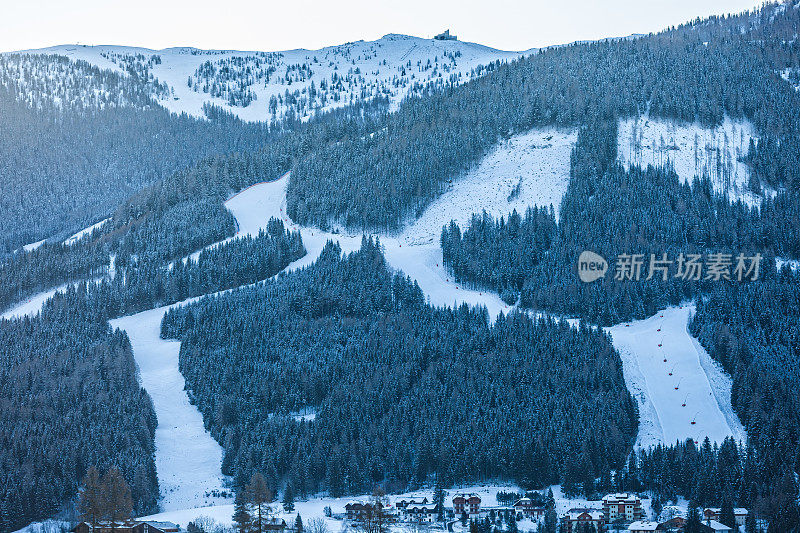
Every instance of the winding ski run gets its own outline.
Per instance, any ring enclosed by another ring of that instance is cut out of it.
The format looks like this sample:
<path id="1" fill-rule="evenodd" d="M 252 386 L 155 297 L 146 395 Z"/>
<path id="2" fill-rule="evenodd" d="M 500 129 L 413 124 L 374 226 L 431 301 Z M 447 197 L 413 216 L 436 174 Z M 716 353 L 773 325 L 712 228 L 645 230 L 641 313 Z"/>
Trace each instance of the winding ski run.
<path id="1" fill-rule="evenodd" d="M 467 289 L 455 282 L 443 265 L 438 236 L 442 223 L 454 218 L 463 227 L 473 212 L 483 209 L 497 216 L 533 203 L 545 204 L 560 198 L 568 182 L 569 154 L 575 138 L 575 131 L 533 130 L 490 153 L 478 167 L 458 180 L 417 219 L 396 236 L 379 235 L 389 266 L 415 279 L 433 306 L 484 305 L 492 318 L 512 310 L 494 293 Z M 730 405 L 730 379 L 688 333 L 687 326 L 693 307 L 685 306 L 665 310 L 648 319 L 607 328 L 621 356 L 626 384 L 639 405 L 640 425 L 636 446 L 646 446 L 691 438 L 700 442 L 707 436 L 718 443 L 728 435 L 743 441 L 745 433 Z M 155 460 L 161 492 L 161 511 L 202 508 L 231 502 L 219 493 L 226 491 L 227 481 L 221 472 L 222 449 L 204 428 L 202 417 L 189 400 L 178 364 L 180 342 L 160 339 L 160 323 L 167 309 L 200 299 L 193 299 L 113 320 L 110 324 L 127 332 L 139 370 L 140 382 L 152 398 L 158 421 L 155 437 Z M 359 249 L 363 234 L 326 232 L 295 224 L 286 213 L 287 174 L 274 181 L 256 184 L 232 197 L 225 204 L 237 220 L 239 230 L 233 238 L 257 234 L 273 216 L 283 221 L 286 227 L 300 232 L 308 254 L 286 267 L 287 272 L 313 264 L 328 240 L 337 241 L 345 253 Z M 35 314 L 47 297 L 41 296 L 13 314 Z M 509 203 L 507 190 L 522 185 L 520 206 Z M 514 174 L 526 176 L 525 180 L 507 178 Z"/>

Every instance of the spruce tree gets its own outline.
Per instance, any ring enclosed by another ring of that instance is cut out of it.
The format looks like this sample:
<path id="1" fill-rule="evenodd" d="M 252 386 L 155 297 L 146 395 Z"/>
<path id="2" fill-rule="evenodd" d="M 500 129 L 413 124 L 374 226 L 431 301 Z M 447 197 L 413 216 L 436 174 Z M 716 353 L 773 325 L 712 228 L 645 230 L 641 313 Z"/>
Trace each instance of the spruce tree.
<path id="1" fill-rule="evenodd" d="M 234 508 L 233 521 L 235 524 L 235 528 L 238 533 L 251 533 L 253 529 L 252 517 L 248 509 L 247 501 L 243 492 L 237 492 L 234 503 Z"/>
<path id="2" fill-rule="evenodd" d="M 282 503 L 284 511 L 288 512 L 292 512 L 294 509 L 294 497 L 293 493 L 292 484 L 288 483 L 284 491 L 284 495 Z"/>

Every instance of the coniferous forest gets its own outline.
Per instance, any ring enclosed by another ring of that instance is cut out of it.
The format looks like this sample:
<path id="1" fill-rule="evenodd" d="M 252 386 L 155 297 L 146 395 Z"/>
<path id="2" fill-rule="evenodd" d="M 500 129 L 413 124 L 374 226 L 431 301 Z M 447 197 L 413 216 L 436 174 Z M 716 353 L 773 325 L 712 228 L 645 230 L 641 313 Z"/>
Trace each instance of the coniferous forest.
<path id="1" fill-rule="evenodd" d="M 513 314 L 490 326 L 485 309 L 435 309 L 426 304 L 418 285 L 387 270 L 378 242 L 364 241 L 360 251 L 341 258 L 338 246 L 329 243 L 315 265 L 252 289 L 245 289 L 169 311 L 162 324 L 162 336 L 182 339 L 180 365 L 193 396 L 217 440 L 225 446 L 224 471 L 245 484 L 254 471 L 264 473 L 274 491 L 286 478 L 301 495 L 328 489 L 333 496 L 368 491 L 377 481 L 399 489 L 438 473 L 448 484 L 507 477 L 531 488 L 561 481 L 568 461 L 578 462 L 596 474 L 622 465 L 637 428 L 635 406 L 625 386 L 618 357 L 605 335 L 584 326 L 577 330 L 548 319 L 535 321 L 522 314 Z M 317 413 L 313 424 L 294 420 L 290 414 L 309 407 Z"/>
<path id="2" fill-rule="evenodd" d="M 108 325 L 107 317 L 91 306 L 79 292 L 73 289 L 48 302 L 40 315 L 32 319 L 0 320 L 0 474 L 0 527 L 4 531 L 14 531 L 37 519 L 55 515 L 76 493 L 87 468 L 95 464 L 105 468 L 116 465 L 125 475 L 130 486 L 137 514 L 147 514 L 157 509 L 158 486 L 153 456 L 153 437 L 157 422 L 150 398 L 137 382 L 137 371 L 127 336 Z"/>
<path id="3" fill-rule="evenodd" d="M 680 496 L 702 505 L 745 505 L 769 522 L 770 533 L 799 530 L 800 406 L 798 273 L 775 263 L 800 257 L 800 94 L 790 82 L 800 66 L 800 4 L 795 0 L 747 14 L 703 19 L 647 36 L 547 48 L 515 61 L 490 63 L 464 84 L 454 78 L 414 92 L 396 108 L 383 96 L 300 119 L 291 113 L 269 124 L 244 123 L 218 106 L 206 105 L 204 120 L 170 113 L 158 104 L 170 91 L 150 75 L 146 62 L 118 74 L 60 56 L 0 55 L 0 311 L 54 286 L 73 283 L 32 316 L 0 321 L 0 533 L 12 531 L 71 506 L 90 467 L 119 470 L 130 488 L 136 516 L 158 511 L 158 483 L 154 460 L 155 410 L 140 383 L 128 336 L 109 327 L 109 319 L 205 295 L 212 295 L 166 313 L 161 337 L 181 340 L 180 365 L 189 396 L 224 451 L 223 470 L 240 494 L 256 472 L 264 475 L 268 488 L 305 496 L 326 490 L 331 496 L 415 488 L 435 478 L 444 486 L 488 480 L 512 481 L 530 490 L 558 483 L 571 495 L 594 495 L 607 490 L 648 491 L 661 504 Z M 314 264 L 293 273 L 280 272 L 307 253 L 300 234 L 273 218 L 259 235 L 235 239 L 236 221 L 223 202 L 248 186 L 290 173 L 285 210 L 294 222 L 323 229 L 397 232 L 505 138 L 541 126 L 571 126 L 578 130 L 566 193 L 557 209 L 539 205 L 501 219 L 475 212 L 467 226 L 445 225 L 440 240 L 445 265 L 460 284 L 491 291 L 520 308 L 492 322 L 484 307 L 433 308 L 415 281 L 389 269 L 378 240 L 364 239 L 360 250 L 346 256 L 330 242 Z M 620 356 L 600 327 L 640 318 L 690 299 L 697 304 L 689 330 L 733 379 L 731 403 L 747 431 L 747 442 L 678 442 L 632 452 L 639 424 L 636 403 L 625 385 Z M 715 191 L 707 175 L 684 183 L 670 167 L 624 168 L 617 159 L 618 120 L 641 115 L 709 126 L 730 117 L 748 119 L 758 132 L 745 158 L 756 203 L 746 204 Z M 620 254 L 762 253 L 759 281 L 722 283 L 655 278 L 634 283 L 578 281 L 575 264 L 584 249 L 612 258 Z M 108 222 L 74 244 L 61 244 L 74 231 L 107 218 Z M 29 252 L 21 247 L 42 238 L 50 241 Z M 251 96 L 228 94 L 237 107 Z M 577 317 L 576 328 L 554 317 Z"/>

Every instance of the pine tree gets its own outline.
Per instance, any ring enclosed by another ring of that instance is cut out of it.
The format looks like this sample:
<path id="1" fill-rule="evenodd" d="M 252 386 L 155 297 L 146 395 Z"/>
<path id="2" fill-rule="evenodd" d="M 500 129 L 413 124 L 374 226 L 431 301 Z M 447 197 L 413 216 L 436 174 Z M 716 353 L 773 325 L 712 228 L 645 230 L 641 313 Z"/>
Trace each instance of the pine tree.
<path id="1" fill-rule="evenodd" d="M 684 533 L 701 533 L 702 529 L 701 519 L 698 507 L 696 503 L 693 501 L 689 503 L 688 514 L 684 529 Z"/>
<path id="2" fill-rule="evenodd" d="M 555 508 L 555 499 L 551 488 L 548 488 L 546 503 L 545 507 L 546 509 L 544 520 L 544 529 L 545 533 L 556 533 L 557 527 L 557 516 Z"/>
<path id="3" fill-rule="evenodd" d="M 441 480 L 441 476 L 437 474 L 433 497 L 433 502 L 436 508 L 438 515 L 438 520 L 441 521 L 444 519 L 444 505 L 446 497 L 446 493 L 442 486 Z"/>
<path id="4" fill-rule="evenodd" d="M 235 528 L 238 533 L 251 533 L 253 530 L 252 518 L 248 510 L 247 501 L 243 493 L 237 492 L 235 499 L 234 506 L 233 522 L 235 523 Z"/>
<path id="5" fill-rule="evenodd" d="M 298 513 L 295 520 L 294 527 L 295 533 L 303 533 L 304 529 L 302 519 L 300 514 Z"/>
<path id="6" fill-rule="evenodd" d="M 733 506 L 729 497 L 726 496 L 722 502 L 720 513 L 720 517 L 719 521 L 723 524 L 732 528 L 736 527 L 736 520 Z"/>

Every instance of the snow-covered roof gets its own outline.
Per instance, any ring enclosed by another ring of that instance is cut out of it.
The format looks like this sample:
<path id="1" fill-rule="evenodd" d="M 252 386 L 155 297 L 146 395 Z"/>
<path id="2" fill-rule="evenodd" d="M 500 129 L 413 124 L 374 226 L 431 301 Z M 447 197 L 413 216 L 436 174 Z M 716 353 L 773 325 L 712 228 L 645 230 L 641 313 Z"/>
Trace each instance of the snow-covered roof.
<path id="1" fill-rule="evenodd" d="M 603 497 L 603 503 L 610 503 L 622 501 L 639 500 L 638 496 L 630 493 L 616 493 L 612 494 L 609 494 Z"/>
<path id="2" fill-rule="evenodd" d="M 745 508 L 734 508 L 734 514 L 737 515 L 747 515 L 749 511 Z M 717 507 L 710 507 L 705 509 L 706 512 L 710 512 L 716 514 L 720 514 L 721 512 L 721 508 Z"/>
<path id="3" fill-rule="evenodd" d="M 180 529 L 179 525 L 172 522 L 166 521 L 143 521 L 144 523 L 156 528 L 164 530 L 169 529 Z"/>
<path id="4" fill-rule="evenodd" d="M 650 521 L 635 521 L 628 526 L 628 532 L 641 532 L 656 531 L 659 524 L 658 522 Z"/>
<path id="5" fill-rule="evenodd" d="M 436 504 L 429 504 L 413 503 L 415 504 L 410 504 L 406 506 L 407 512 L 418 511 L 416 512 L 422 511 L 436 512 Z"/>
<path id="6" fill-rule="evenodd" d="M 713 531 L 728 532 L 733 531 L 730 527 L 723 524 L 714 520 L 703 522 L 706 526 L 711 528 Z"/>
<path id="7" fill-rule="evenodd" d="M 588 508 L 572 508 L 567 511 L 566 516 L 571 520 L 577 520 L 580 516 L 584 514 L 588 514 L 592 520 L 601 520 L 604 518 L 604 514 L 602 510 L 598 509 Z"/>

